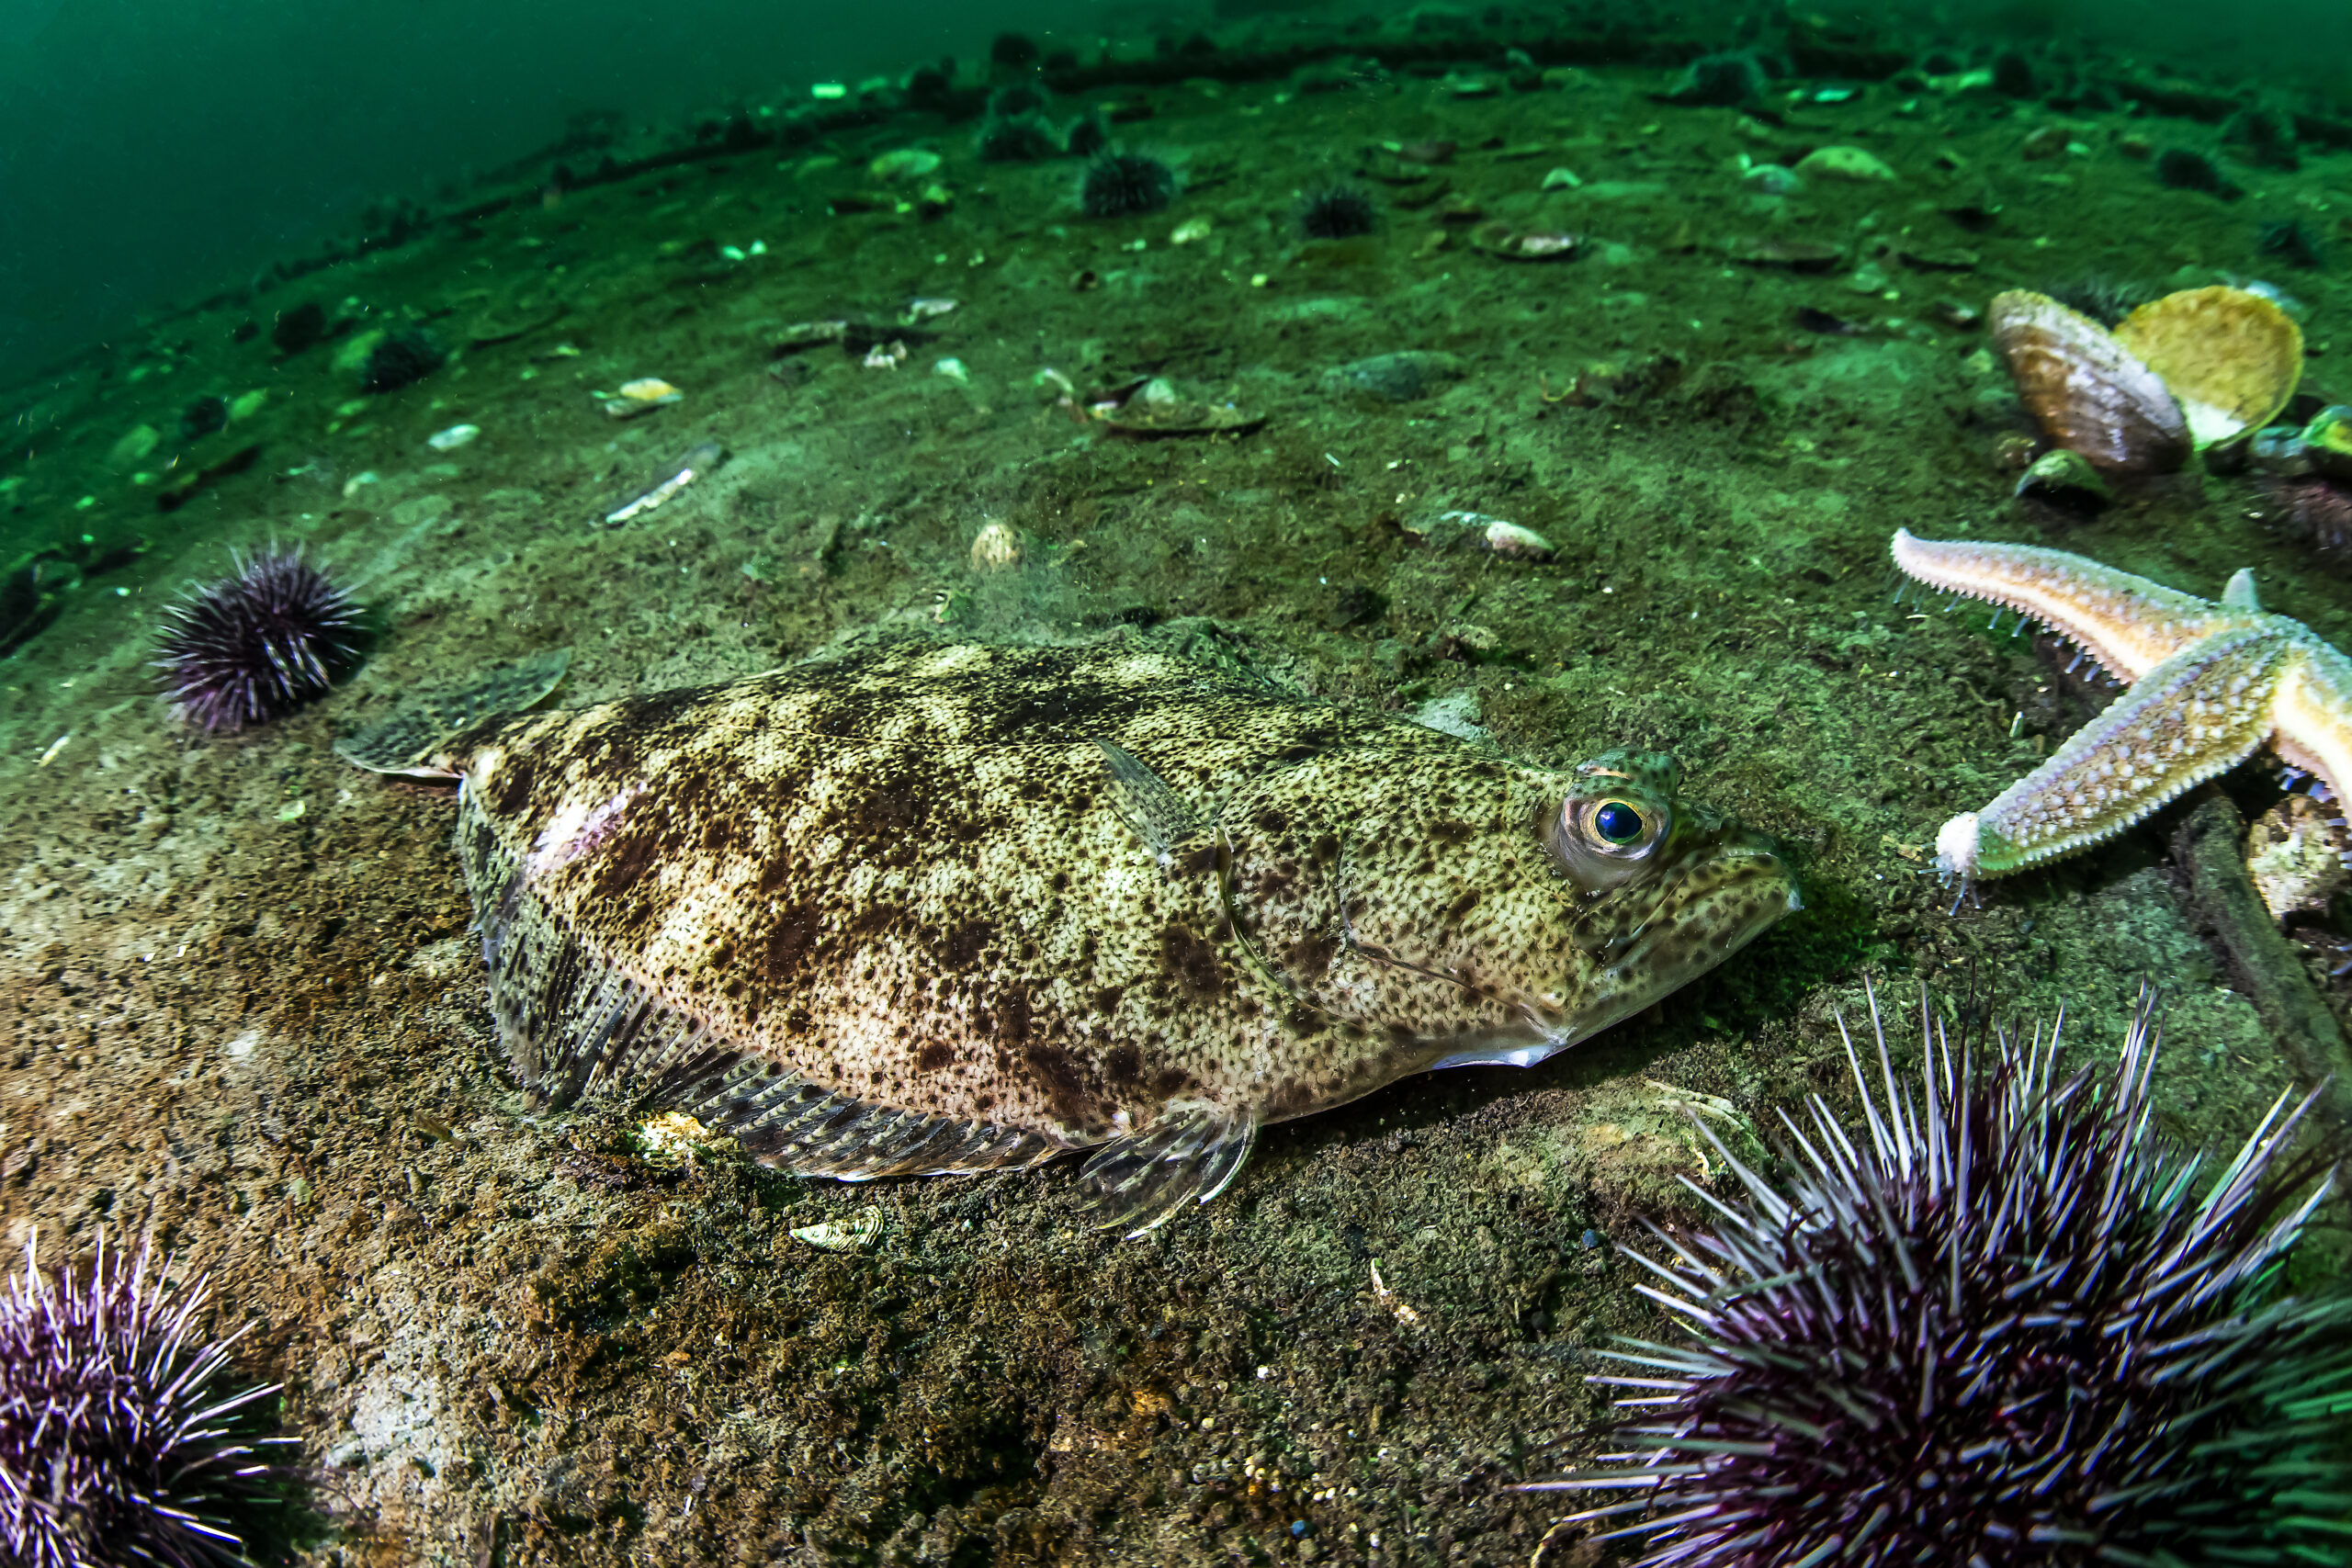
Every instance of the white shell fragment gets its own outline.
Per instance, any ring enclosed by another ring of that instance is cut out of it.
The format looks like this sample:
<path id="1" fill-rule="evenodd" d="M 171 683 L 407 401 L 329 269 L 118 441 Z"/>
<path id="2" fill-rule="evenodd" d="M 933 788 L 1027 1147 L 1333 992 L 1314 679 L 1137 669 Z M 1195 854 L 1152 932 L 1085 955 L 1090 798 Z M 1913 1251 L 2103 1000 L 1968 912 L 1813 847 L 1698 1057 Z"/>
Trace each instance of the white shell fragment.
<path id="1" fill-rule="evenodd" d="M 870 1207 L 855 1219 L 847 1223 L 831 1222 L 791 1229 L 789 1233 L 793 1237 L 819 1249 L 834 1252 L 865 1251 L 879 1237 L 885 1223 L 880 1208 Z"/>
<path id="2" fill-rule="evenodd" d="M 469 444 L 481 434 L 480 427 L 470 423 L 458 423 L 435 433 L 427 438 L 427 445 L 435 450 L 449 451 Z"/>
<path id="3" fill-rule="evenodd" d="M 1405 530 L 1442 549 L 1464 541 L 1497 556 L 1530 561 L 1549 561 L 1556 553 L 1556 547 L 1544 536 L 1521 525 L 1472 511 L 1455 510 L 1443 512 L 1404 524 Z"/>
<path id="4" fill-rule="evenodd" d="M 706 442 L 697 445 L 670 467 L 658 482 L 602 515 L 603 525 L 616 525 L 657 509 L 719 461 L 723 452 L 716 443 Z"/>

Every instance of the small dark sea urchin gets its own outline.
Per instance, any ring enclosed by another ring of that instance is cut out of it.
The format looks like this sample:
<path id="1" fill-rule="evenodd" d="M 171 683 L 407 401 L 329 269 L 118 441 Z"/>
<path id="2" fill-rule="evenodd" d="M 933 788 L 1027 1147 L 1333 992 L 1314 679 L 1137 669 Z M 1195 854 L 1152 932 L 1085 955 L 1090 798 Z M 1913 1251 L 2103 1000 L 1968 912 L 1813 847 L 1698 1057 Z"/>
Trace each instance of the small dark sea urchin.
<path id="1" fill-rule="evenodd" d="M 234 575 L 201 587 L 168 609 L 155 662 L 175 708 L 187 721 L 209 731 L 232 731 L 278 717 L 323 694 L 356 663 L 359 610 L 347 592 L 303 558 L 299 547 L 288 552 L 273 548 L 249 559 L 239 557 Z"/>
<path id="2" fill-rule="evenodd" d="M 2111 1080 L 2054 1079 L 2057 1038 L 1998 1042 L 1983 1071 L 1936 1031 L 1922 1072 L 1923 1107 L 1898 1087 L 1879 1028 L 1883 1105 L 1848 1042 L 1868 1126 L 1850 1139 L 1816 1097 L 1808 1131 L 1784 1116 L 1797 1174 L 1783 1190 L 1724 1153 L 1747 1190 L 1737 1208 L 1705 1198 L 1724 1224 L 1687 1238 L 1654 1232 L 1673 1258 L 1634 1257 L 1659 1278 L 1643 1291 L 1688 1325 L 1688 1343 L 1630 1342 L 1608 1355 L 1635 1370 L 1593 1381 L 1632 1390 L 1600 1465 L 1528 1489 L 1636 1494 L 1576 1517 L 1649 1517 L 1609 1534 L 1648 1536 L 1640 1568 L 1844 1568 L 2343 1563 L 2352 1561 L 2352 1296 L 2297 1299 L 2276 1291 L 2282 1262 L 2327 1187 L 2293 1201 L 2307 1171 L 2277 1168 L 2312 1100 L 2290 1111 L 2283 1098 L 2209 1187 L 2198 1166 L 2151 1137 L 2154 1031 L 2143 997 Z"/>
<path id="3" fill-rule="evenodd" d="M 1172 202 L 1177 191 L 1177 176 L 1168 163 L 1148 154 L 1125 152 L 1105 152 L 1091 160 L 1085 172 L 1080 187 L 1080 204 L 1088 217 L 1105 219 L 1145 215 L 1163 210 Z"/>
<path id="4" fill-rule="evenodd" d="M 1361 187 L 1344 183 L 1332 183 L 1309 189 L 1295 203 L 1293 218 L 1302 237 L 1311 240 L 1338 240 L 1372 234 L 1378 226 L 1379 212 L 1371 196 Z"/>
<path id="5" fill-rule="evenodd" d="M 194 1324 L 209 1293 L 203 1279 L 176 1294 L 161 1282 L 169 1260 L 151 1277 L 146 1250 L 127 1264 L 101 1242 L 87 1274 L 77 1279 L 70 1267 L 53 1283 L 42 1276 L 28 1250 L 24 1272 L 0 1288 L 0 1553 L 29 1568 L 210 1568 L 244 1562 L 241 1518 L 277 1501 L 281 1472 L 262 1455 L 258 1403 L 277 1390 L 271 1384 L 224 1395 L 217 1385 L 242 1330 L 218 1341 L 200 1338 Z"/>

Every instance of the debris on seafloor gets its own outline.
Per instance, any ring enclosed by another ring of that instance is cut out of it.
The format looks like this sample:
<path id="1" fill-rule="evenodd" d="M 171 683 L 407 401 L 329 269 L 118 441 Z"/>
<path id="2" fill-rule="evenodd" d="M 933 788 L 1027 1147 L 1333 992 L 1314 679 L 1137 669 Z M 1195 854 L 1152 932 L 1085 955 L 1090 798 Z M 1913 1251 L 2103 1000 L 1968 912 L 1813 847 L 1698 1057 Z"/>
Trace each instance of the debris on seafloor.
<path id="1" fill-rule="evenodd" d="M 941 166 L 943 160 L 938 152 L 918 148 L 902 148 L 885 152 L 875 157 L 868 165 L 868 172 L 874 178 L 886 184 L 893 184 L 924 177 L 933 174 Z"/>
<path id="2" fill-rule="evenodd" d="M 1387 1311 L 1404 1326 L 1417 1326 L 1420 1321 L 1420 1314 L 1385 1283 L 1381 1275 L 1377 1259 L 1373 1259 L 1370 1264 L 1370 1287 L 1375 1303 Z"/>
<path id="3" fill-rule="evenodd" d="M 979 531 L 969 549 L 968 559 L 971 570 L 977 573 L 989 574 L 1004 570 L 1018 565 L 1022 559 L 1023 548 L 1017 530 L 1001 521 L 989 521 Z"/>
<path id="4" fill-rule="evenodd" d="M 1577 254 L 1581 245 L 1580 236 L 1549 229 L 1523 229 L 1500 220 L 1480 223 L 1470 231 L 1469 244 L 1481 253 L 1502 259 L 1529 262 L 1549 262 L 1567 259 Z"/>
<path id="5" fill-rule="evenodd" d="M 1822 178 L 1852 182 L 1893 181 L 1896 177 L 1894 170 L 1874 155 L 1856 146 L 1833 145 L 1818 148 L 1793 165 L 1793 173 L 1801 178 Z"/>
<path id="6" fill-rule="evenodd" d="M 627 382 L 614 394 L 594 393 L 605 413 L 615 419 L 628 420 L 681 401 L 684 392 L 660 378 L 646 378 Z"/>
<path id="7" fill-rule="evenodd" d="M 2020 498 L 2030 498 L 2075 515 L 2087 516 L 2105 509 L 2113 500 L 2113 489 L 2104 476 L 2082 455 L 2065 447 L 2055 447 L 2035 459 L 2021 475 L 2012 493 Z"/>
<path id="8" fill-rule="evenodd" d="M 1462 379 L 1466 373 L 1460 360 L 1453 355 L 1438 352 L 1408 350 L 1379 355 L 1338 366 L 1325 372 L 1325 383 L 1335 391 L 1360 394 L 1384 403 L 1403 403 L 1428 396 L 1444 385 Z"/>
<path id="9" fill-rule="evenodd" d="M 789 1233 L 794 1238 L 820 1250 L 844 1253 L 868 1250 L 878 1239 L 884 1227 L 884 1216 L 878 1207 L 870 1207 L 854 1219 L 847 1222 L 827 1222 L 791 1229 Z"/>
<path id="10" fill-rule="evenodd" d="M 437 451 L 449 451 L 469 445 L 481 434 L 480 426 L 470 423 L 459 423 L 446 428 L 427 437 L 427 446 Z"/>
<path id="11" fill-rule="evenodd" d="M 1416 518 L 1400 525 L 1405 532 L 1441 550 L 1465 544 L 1498 557 L 1532 562 L 1550 561 L 1557 548 L 1543 535 L 1518 524 L 1473 511 L 1449 510 Z"/>
<path id="12" fill-rule="evenodd" d="M 2290 793 L 2255 820 L 2248 838 L 2245 864 L 2256 888 L 2273 917 L 2283 920 L 2296 914 L 2324 915 L 2335 896 L 2352 884 L 2352 873 L 2346 872 L 2339 832 L 2330 827 L 2330 812 L 2306 794 Z"/>
<path id="13" fill-rule="evenodd" d="M 1182 395 L 1167 378 L 1154 377 L 1090 400 L 1092 416 L 1122 433 L 1147 438 L 1245 434 L 1264 424 L 1265 413 L 1245 410 L 1229 401 Z"/>
<path id="14" fill-rule="evenodd" d="M 650 482 L 604 510 L 597 521 L 602 526 L 618 525 L 657 509 L 700 476 L 720 464 L 725 451 L 718 443 L 707 441 L 692 446 L 679 457 L 658 468 Z"/>
<path id="15" fill-rule="evenodd" d="M 1838 265 L 1846 254 L 1841 246 L 1822 242 L 1742 236 L 1724 241 L 1721 248 L 1728 260 L 1740 265 L 1806 273 L 1829 271 Z"/>

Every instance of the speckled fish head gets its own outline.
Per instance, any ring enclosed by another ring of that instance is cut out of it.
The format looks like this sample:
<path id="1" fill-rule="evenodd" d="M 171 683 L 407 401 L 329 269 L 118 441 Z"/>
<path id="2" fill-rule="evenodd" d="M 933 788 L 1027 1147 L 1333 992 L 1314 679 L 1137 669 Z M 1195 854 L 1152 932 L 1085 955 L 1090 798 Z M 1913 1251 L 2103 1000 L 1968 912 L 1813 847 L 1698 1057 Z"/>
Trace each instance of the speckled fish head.
<path id="1" fill-rule="evenodd" d="M 1625 1018 L 1703 974 L 1800 905 L 1795 883 L 1770 842 L 1708 807 L 1681 797 L 1674 764 L 1661 754 L 1609 753 L 1564 774 L 1465 750 L 1448 754 L 1344 755 L 1308 763 L 1263 782 L 1224 814 L 1235 919 L 1276 983 L 1304 1003 L 1382 1034 L 1430 1066 L 1478 1061 L 1532 1062 Z"/>

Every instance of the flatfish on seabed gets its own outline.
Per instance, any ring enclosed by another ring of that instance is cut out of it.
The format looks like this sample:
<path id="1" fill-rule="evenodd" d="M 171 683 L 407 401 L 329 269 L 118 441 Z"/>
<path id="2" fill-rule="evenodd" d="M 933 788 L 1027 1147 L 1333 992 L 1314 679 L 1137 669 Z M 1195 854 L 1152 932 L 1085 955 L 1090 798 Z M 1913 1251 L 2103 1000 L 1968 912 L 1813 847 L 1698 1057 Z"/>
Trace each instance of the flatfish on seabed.
<path id="1" fill-rule="evenodd" d="M 1147 1230 L 1232 1181 L 1263 1124 L 1314 1113 L 1432 1067 L 1539 1062 L 1688 984 L 1798 906 L 1795 885 L 1770 843 L 1679 794 L 1666 756 L 1611 750 L 1564 773 L 1531 766 L 1433 729 L 1300 697 L 1124 641 L 1079 649 L 908 644 L 739 680 L 542 714 L 525 713 L 561 679 L 562 653 L 411 704 L 337 750 L 368 770 L 458 782 L 458 849 L 484 942 L 493 1010 L 515 1071 L 548 1103 L 622 1092 L 729 1131 L 769 1165 L 852 1179 L 1023 1167 L 1091 1148 L 1080 1175 L 1099 1224 Z"/>

